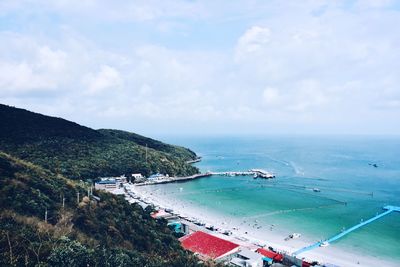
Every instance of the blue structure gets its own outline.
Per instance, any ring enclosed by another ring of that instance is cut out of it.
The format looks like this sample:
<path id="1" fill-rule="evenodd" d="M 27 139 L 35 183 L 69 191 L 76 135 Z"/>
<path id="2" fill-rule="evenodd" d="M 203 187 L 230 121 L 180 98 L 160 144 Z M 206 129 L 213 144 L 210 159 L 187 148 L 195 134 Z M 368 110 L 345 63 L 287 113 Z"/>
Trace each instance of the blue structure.
<path id="1" fill-rule="evenodd" d="M 322 243 L 328 243 L 328 244 L 337 240 L 355 230 L 378 219 L 395 211 L 400 213 L 400 207 L 394 206 L 389 206 L 391 205 L 383 207 L 383 209 L 386 210 L 386 211 L 373 217 L 354 226 L 330 238 L 324 241 L 319 241 L 309 246 L 303 248 L 293 253 L 294 256 L 298 255 L 307 251 L 309 251 L 321 246 Z"/>
<path id="2" fill-rule="evenodd" d="M 102 180 L 98 182 L 95 183 L 99 184 L 116 184 L 116 180 L 114 179 L 106 179 Z"/>
<path id="3" fill-rule="evenodd" d="M 270 266 L 273 262 L 273 259 L 272 259 L 268 257 L 264 257 L 262 258 L 264 262 L 268 263 Z"/>
<path id="4" fill-rule="evenodd" d="M 164 177 L 165 176 L 159 173 L 155 173 L 157 174 L 154 174 L 148 177 L 149 180 L 159 179 Z"/>
<path id="5" fill-rule="evenodd" d="M 172 226 L 174 227 L 174 231 L 177 233 L 181 233 L 183 232 L 182 229 L 182 224 L 179 222 L 172 222 L 167 224 L 168 226 Z"/>

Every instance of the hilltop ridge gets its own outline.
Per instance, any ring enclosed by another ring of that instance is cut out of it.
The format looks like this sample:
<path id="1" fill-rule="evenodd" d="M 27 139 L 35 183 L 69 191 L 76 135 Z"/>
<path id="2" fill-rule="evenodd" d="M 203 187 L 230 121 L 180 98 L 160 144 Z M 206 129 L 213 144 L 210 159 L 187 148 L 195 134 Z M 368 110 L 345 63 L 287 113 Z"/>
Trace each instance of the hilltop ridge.
<path id="1" fill-rule="evenodd" d="M 171 145 L 146 137 L 136 134 L 123 131 L 106 129 L 95 130 L 61 118 L 56 118 L 1 104 L 0 105 L 0 149 L 12 155 L 31 162 L 57 173 L 73 179 L 91 179 L 101 176 L 113 176 L 128 173 L 139 172 L 146 175 L 157 172 L 165 173 L 171 176 L 190 175 L 197 173 L 198 169 L 185 162 L 196 158 L 196 154 L 191 150 L 178 146 Z"/>

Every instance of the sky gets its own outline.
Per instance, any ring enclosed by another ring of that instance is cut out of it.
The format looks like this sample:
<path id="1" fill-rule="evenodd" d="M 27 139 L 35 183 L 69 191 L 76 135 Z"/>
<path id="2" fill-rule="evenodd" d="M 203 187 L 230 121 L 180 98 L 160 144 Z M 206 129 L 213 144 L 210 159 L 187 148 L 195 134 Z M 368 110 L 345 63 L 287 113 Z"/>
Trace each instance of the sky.
<path id="1" fill-rule="evenodd" d="M 0 0 L 0 103 L 11 105 L 54 116 L 65 118 L 93 128 L 111 128 L 131 131 L 152 136 L 181 134 L 185 135 L 242 134 L 381 134 L 400 135 L 400 0 L 302 0 L 195 1 L 165 0 L 161 1 L 83 0 Z"/>

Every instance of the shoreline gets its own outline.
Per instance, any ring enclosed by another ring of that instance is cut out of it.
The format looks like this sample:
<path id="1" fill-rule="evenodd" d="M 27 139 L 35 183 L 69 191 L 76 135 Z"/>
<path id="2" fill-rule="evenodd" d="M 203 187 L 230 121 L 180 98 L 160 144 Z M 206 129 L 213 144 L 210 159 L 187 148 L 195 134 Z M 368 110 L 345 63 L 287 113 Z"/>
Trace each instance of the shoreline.
<path id="1" fill-rule="evenodd" d="M 231 231 L 233 234 L 230 236 L 223 235 L 222 233 L 212 232 L 220 237 L 237 243 L 245 247 L 253 249 L 261 246 L 272 247 L 278 251 L 290 254 L 302 247 L 309 245 L 316 241 L 303 237 L 296 239 L 284 240 L 288 233 L 282 229 L 273 225 L 260 227 L 257 225 L 259 221 L 255 220 L 242 221 L 241 219 L 221 214 L 213 210 L 194 204 L 189 201 L 175 198 L 170 194 L 155 193 L 160 189 L 154 190 L 148 190 L 149 186 L 141 185 L 137 186 L 133 184 L 132 188 L 136 194 L 149 200 L 153 205 L 173 210 L 181 216 L 195 218 L 204 222 L 222 229 Z M 321 263 L 328 263 L 343 266 L 355 267 L 360 266 L 398 266 L 398 262 L 389 261 L 376 257 L 363 255 L 359 252 L 336 248 L 332 244 L 331 246 L 320 248 L 303 253 L 297 258 L 303 258 L 310 262 L 317 261 Z"/>
<path id="2" fill-rule="evenodd" d="M 185 181 L 197 179 L 205 177 L 208 177 L 212 175 L 211 173 L 198 173 L 200 174 L 195 174 L 190 176 L 176 177 L 165 177 L 162 179 L 158 180 L 148 181 L 140 183 L 134 184 L 137 186 L 155 185 L 158 184 L 172 183 Z"/>

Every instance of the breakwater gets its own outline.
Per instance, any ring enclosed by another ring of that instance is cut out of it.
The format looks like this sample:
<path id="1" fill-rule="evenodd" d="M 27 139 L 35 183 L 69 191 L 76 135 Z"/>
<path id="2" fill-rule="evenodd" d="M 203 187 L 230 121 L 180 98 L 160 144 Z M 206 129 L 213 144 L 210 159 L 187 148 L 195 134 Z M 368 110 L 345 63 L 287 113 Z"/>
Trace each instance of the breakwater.
<path id="1" fill-rule="evenodd" d="M 150 185 L 157 184 L 161 184 L 177 182 L 192 180 L 205 177 L 208 177 L 212 175 L 211 173 L 199 173 L 201 174 L 190 175 L 192 176 L 178 177 L 165 177 L 161 179 L 148 180 L 148 181 L 136 184 L 137 186 Z"/>

